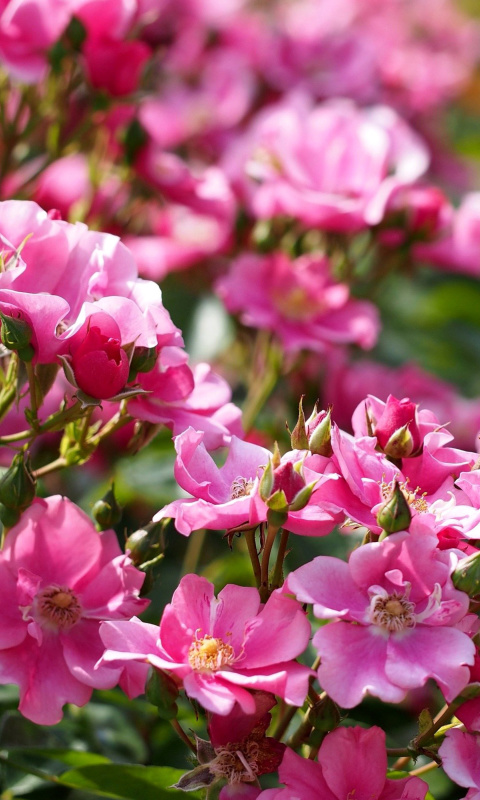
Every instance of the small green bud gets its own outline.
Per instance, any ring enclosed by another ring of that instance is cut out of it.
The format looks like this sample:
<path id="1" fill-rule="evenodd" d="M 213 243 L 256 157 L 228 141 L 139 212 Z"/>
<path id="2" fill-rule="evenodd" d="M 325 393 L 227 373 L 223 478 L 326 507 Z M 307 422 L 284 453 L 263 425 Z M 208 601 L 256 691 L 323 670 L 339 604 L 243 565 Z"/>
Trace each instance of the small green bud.
<path id="1" fill-rule="evenodd" d="M 309 446 L 303 406 L 303 395 L 299 403 L 299 410 L 298 419 L 294 429 L 291 433 L 291 445 L 292 449 L 307 450 Z"/>
<path id="2" fill-rule="evenodd" d="M 273 464 L 271 459 L 265 468 L 259 483 L 259 493 L 262 500 L 267 501 L 270 496 L 272 492 L 274 480 L 273 469 Z"/>
<path id="3" fill-rule="evenodd" d="M 377 522 L 387 534 L 389 534 L 408 529 L 412 516 L 410 507 L 400 486 L 396 480 L 389 496 L 379 510 L 377 514 Z"/>
<path id="4" fill-rule="evenodd" d="M 457 589 L 466 593 L 472 598 L 480 596 L 480 551 L 464 558 L 459 561 L 452 575 L 453 584 Z"/>
<path id="5" fill-rule="evenodd" d="M 101 499 L 95 503 L 92 510 L 92 514 L 97 524 L 97 528 L 101 531 L 109 529 L 119 523 L 122 517 L 122 510 L 116 499 L 114 491 L 114 483 Z"/>
<path id="6" fill-rule="evenodd" d="M 133 353 L 130 363 L 130 369 L 127 382 L 134 381 L 138 373 L 148 373 L 153 369 L 157 360 L 157 348 L 153 347 L 149 348 L 145 347 L 135 347 Z"/>
<path id="7" fill-rule="evenodd" d="M 9 350 L 18 351 L 24 351 L 28 352 L 33 333 L 29 324 L 19 316 L 8 316 L 0 312 L 1 326 L 0 337 L 2 342 Z"/>
<path id="8" fill-rule="evenodd" d="M 127 538 L 125 548 L 131 559 L 133 564 L 138 568 L 147 568 L 160 559 L 163 555 L 165 545 L 164 542 L 164 531 L 166 520 L 148 523 L 145 527 L 134 532 Z"/>
<path id="9" fill-rule="evenodd" d="M 407 424 L 394 431 L 383 448 L 386 455 L 396 459 L 407 458 L 412 454 L 414 446 L 413 437 L 409 429 L 408 424 Z"/>
<path id="10" fill-rule="evenodd" d="M 32 502 L 35 496 L 36 490 L 36 482 L 30 467 L 30 457 L 24 453 L 18 453 L 14 457 L 10 467 L 0 480 L 0 503 L 9 510 L 21 511 L 27 508 Z"/>
<path id="11" fill-rule="evenodd" d="M 331 407 L 326 412 L 322 412 L 318 415 L 315 408 L 315 418 L 310 417 L 307 423 L 309 434 L 309 438 L 308 449 L 314 454 L 329 457 L 332 455 L 331 437 Z"/>
<path id="12" fill-rule="evenodd" d="M 21 512 L 19 510 L 7 508 L 6 506 L 0 503 L 0 520 L 4 527 L 4 528 L 8 529 L 12 527 L 17 524 L 21 516 Z"/>

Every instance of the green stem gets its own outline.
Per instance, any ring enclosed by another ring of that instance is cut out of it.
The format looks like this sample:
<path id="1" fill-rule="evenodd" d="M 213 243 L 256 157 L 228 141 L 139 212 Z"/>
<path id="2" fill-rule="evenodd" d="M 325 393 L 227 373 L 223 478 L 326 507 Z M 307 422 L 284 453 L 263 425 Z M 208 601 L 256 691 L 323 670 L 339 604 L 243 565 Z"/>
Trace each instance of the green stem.
<path id="1" fill-rule="evenodd" d="M 246 531 L 245 532 L 245 538 L 254 574 L 256 585 L 258 589 L 261 584 L 261 568 L 257 550 L 255 535 L 255 529 L 251 529 Z"/>
<path id="2" fill-rule="evenodd" d="M 109 422 L 108 422 L 95 434 L 86 441 L 87 445 L 97 447 L 101 442 L 101 441 L 114 432 L 118 430 L 134 419 L 126 412 L 126 403 L 123 401 L 120 409 Z"/>
<path id="3" fill-rule="evenodd" d="M 463 701 L 461 698 L 458 698 L 450 704 L 446 704 L 435 717 L 431 726 L 425 731 L 414 739 L 412 745 L 412 749 L 421 749 L 424 743 L 428 742 L 441 727 L 449 721 L 454 715 L 457 709 Z M 413 752 L 412 755 L 405 756 L 398 759 L 391 769 L 400 770 L 406 767 L 413 756 Z"/>
<path id="4" fill-rule="evenodd" d="M 275 729 L 272 736 L 280 742 L 287 730 L 289 725 L 299 708 L 294 706 L 289 706 L 285 712 L 285 713 L 280 716 Z"/>
<path id="5" fill-rule="evenodd" d="M 37 479 L 51 473 L 68 466 L 67 460 L 63 457 L 60 457 L 55 460 L 44 466 L 37 469 L 33 471 L 33 476 Z"/>
<path id="6" fill-rule="evenodd" d="M 38 425 L 38 401 L 37 394 L 36 379 L 34 367 L 31 361 L 25 362 L 25 364 L 28 380 L 30 393 L 31 407 L 34 428 L 37 429 Z"/>
<path id="7" fill-rule="evenodd" d="M 13 353 L 10 358 L 4 387 L 0 393 L 0 421 L 6 413 L 7 413 L 16 397 L 17 389 L 16 383 L 17 379 L 19 362 L 16 353 Z"/>
<path id="8" fill-rule="evenodd" d="M 170 720 L 172 727 L 185 744 L 187 745 L 192 752 L 196 755 L 196 748 L 190 739 L 184 731 L 176 719 L 172 719 Z"/>
<path id="9" fill-rule="evenodd" d="M 205 539 L 206 534 L 206 530 L 202 529 L 190 536 L 182 566 L 182 576 L 196 572 L 201 553 Z"/>
<path id="10" fill-rule="evenodd" d="M 419 776 L 439 767 L 440 765 L 433 761 L 416 769 L 409 772 L 409 776 Z"/>
<path id="11" fill-rule="evenodd" d="M 13 760 L 7 755 L 5 751 L 0 751 L 0 761 L 20 771 L 36 776 L 42 780 L 57 784 L 61 784 L 62 783 L 57 776 L 46 773 L 31 766 L 27 766 Z"/>
<path id="12" fill-rule="evenodd" d="M 262 556 L 261 569 L 260 595 L 262 602 L 267 602 L 269 595 L 269 583 L 268 579 L 269 571 L 269 560 L 274 542 L 280 527 L 269 524 L 267 531 L 267 535 Z"/>
<path id="13" fill-rule="evenodd" d="M 283 566 L 286 554 L 286 550 L 290 531 L 282 530 L 278 552 L 274 570 L 272 580 L 272 589 L 279 588 L 283 583 Z"/>
<path id="14" fill-rule="evenodd" d="M 273 343 L 270 334 L 263 331 L 258 334 L 254 352 L 252 356 L 252 372 L 249 382 L 249 390 L 244 405 L 242 419 L 245 432 L 250 430 L 265 402 L 273 390 L 279 375 L 281 362 L 278 350 Z M 258 375 L 262 376 L 259 381 Z"/>

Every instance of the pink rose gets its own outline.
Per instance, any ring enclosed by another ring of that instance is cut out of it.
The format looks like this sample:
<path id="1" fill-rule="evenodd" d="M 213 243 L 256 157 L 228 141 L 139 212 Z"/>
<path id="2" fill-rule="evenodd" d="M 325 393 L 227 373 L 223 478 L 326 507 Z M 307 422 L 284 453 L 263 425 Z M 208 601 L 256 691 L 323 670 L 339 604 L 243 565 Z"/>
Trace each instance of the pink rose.
<path id="1" fill-rule="evenodd" d="M 68 702 L 81 706 L 89 701 L 93 688 L 110 688 L 118 682 L 122 672 L 103 667 L 96 669 L 95 665 L 103 650 L 99 634 L 100 621 L 127 619 L 145 608 L 149 602 L 138 597 L 144 576 L 120 550 L 114 531 L 108 530 L 99 534 L 90 519 L 68 499 L 56 496 L 37 500 L 22 515 L 19 523 L 10 530 L 0 557 L 2 607 L 4 619 L 0 639 L 0 684 L 16 683 L 20 690 L 20 712 L 38 724 L 55 724 L 62 718 L 62 705 Z"/>

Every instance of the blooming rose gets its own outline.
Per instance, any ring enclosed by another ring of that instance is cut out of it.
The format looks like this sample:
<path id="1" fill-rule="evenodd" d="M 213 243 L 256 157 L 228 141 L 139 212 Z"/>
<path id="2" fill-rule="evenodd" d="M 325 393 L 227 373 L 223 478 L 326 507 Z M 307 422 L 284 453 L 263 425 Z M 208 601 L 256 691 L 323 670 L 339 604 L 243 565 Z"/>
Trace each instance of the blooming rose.
<path id="1" fill-rule="evenodd" d="M 470 637 L 459 628 L 469 609 L 469 595 L 455 589 L 450 576 L 458 558 L 452 552 L 438 550 L 436 537 L 422 517 L 413 518 L 410 533 L 397 533 L 380 542 L 363 545 L 351 554 L 348 564 L 334 557 L 319 557 L 290 574 L 286 584 L 300 601 L 313 603 L 314 614 L 321 619 L 333 620 L 318 630 L 312 641 L 322 659 L 318 674 L 320 683 L 335 702 L 348 709 L 356 706 L 368 692 L 386 702 L 401 702 L 409 689 L 423 686 L 428 678 L 435 678 L 449 703 L 467 684 L 471 675 L 467 666 L 474 663 L 475 647 Z"/>
<path id="2" fill-rule="evenodd" d="M 94 668 L 103 650 L 99 632 L 100 621 L 126 619 L 143 610 L 149 602 L 138 597 L 144 576 L 121 551 L 113 529 L 98 533 L 90 519 L 76 506 L 66 498 L 55 496 L 37 500 L 22 515 L 19 523 L 10 530 L 0 557 L 0 591 L 2 600 L 3 620 L 0 636 L 0 684 L 16 683 L 20 690 L 20 712 L 38 724 L 55 724 L 62 718 L 62 705 L 69 702 L 82 706 L 89 700 L 93 688 L 110 688 L 118 682 L 121 672 L 104 667 Z"/>
<path id="3" fill-rule="evenodd" d="M 172 603 L 166 607 L 158 628 L 135 619 L 128 622 L 108 622 L 102 628 L 102 638 L 107 649 L 100 663 L 125 666 L 132 662 L 146 662 L 157 669 L 169 671 L 183 687 L 188 696 L 195 699 L 207 710 L 220 715 L 229 714 L 237 703 L 245 714 L 255 713 L 255 701 L 248 689 L 260 689 L 276 694 L 292 705 L 302 705 L 306 695 L 310 670 L 292 660 L 302 653 L 308 642 L 311 627 L 299 604 L 276 591 L 262 608 L 257 589 L 228 585 L 214 598 L 214 586 L 205 579 L 195 575 L 185 575 L 173 596 Z"/>
<path id="4" fill-rule="evenodd" d="M 416 777 L 408 777 L 397 780 L 386 779 L 387 761 L 385 746 L 385 733 L 375 726 L 367 729 L 357 727 L 347 728 L 337 728 L 326 736 L 321 745 L 318 756 L 318 763 L 303 758 L 287 747 L 279 772 L 280 779 L 287 787 L 282 789 L 269 789 L 259 794 L 259 800 L 317 800 L 344 800 L 349 797 L 354 797 L 360 800 L 389 800 L 394 797 L 399 799 L 423 800 L 428 788 L 427 783 Z"/>

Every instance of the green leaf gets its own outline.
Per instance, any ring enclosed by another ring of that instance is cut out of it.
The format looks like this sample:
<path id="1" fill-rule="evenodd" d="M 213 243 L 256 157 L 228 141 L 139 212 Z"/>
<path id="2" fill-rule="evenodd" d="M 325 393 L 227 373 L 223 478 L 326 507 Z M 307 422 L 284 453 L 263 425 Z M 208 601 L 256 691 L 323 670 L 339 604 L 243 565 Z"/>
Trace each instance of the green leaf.
<path id="1" fill-rule="evenodd" d="M 113 764 L 108 758 L 99 754 L 78 750 L 73 750 L 65 748 L 48 748 L 26 747 L 20 747 L 16 748 L 9 748 L 8 753 L 14 756 L 19 755 L 24 755 L 34 757 L 41 759 L 49 759 L 61 762 L 69 766 L 78 767 L 82 767 L 94 764 Z"/>
<path id="2" fill-rule="evenodd" d="M 177 783 L 185 771 L 164 767 L 146 767 L 138 765 L 110 764 L 92 764 L 84 767 L 67 771 L 57 778 L 59 783 L 73 788 L 82 789 L 104 797 L 114 798 L 119 800 L 170 800 L 175 797 L 180 798 L 179 790 L 172 788 L 173 784 Z M 203 793 L 189 793 L 191 798 L 198 800 L 203 797 Z"/>

